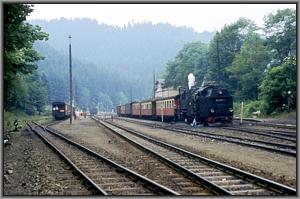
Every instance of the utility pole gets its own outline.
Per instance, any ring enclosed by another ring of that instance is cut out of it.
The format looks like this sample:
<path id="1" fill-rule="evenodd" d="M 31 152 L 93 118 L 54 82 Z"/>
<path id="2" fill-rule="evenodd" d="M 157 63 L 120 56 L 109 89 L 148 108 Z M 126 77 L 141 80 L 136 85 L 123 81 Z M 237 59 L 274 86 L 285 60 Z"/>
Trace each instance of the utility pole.
<path id="1" fill-rule="evenodd" d="M 132 104 L 132 86 L 130 86 L 130 101 Z"/>
<path id="2" fill-rule="evenodd" d="M 68 38 L 69 38 L 69 72 L 70 78 L 69 76 L 70 80 L 70 103 L 71 109 L 70 120 L 70 124 L 72 124 L 73 115 L 73 111 L 72 100 L 73 102 L 72 96 L 73 92 L 72 94 L 72 67 L 71 52 L 71 38 L 72 38 L 70 34 Z"/>
<path id="3" fill-rule="evenodd" d="M 220 86 L 221 74 L 220 76 L 221 71 L 220 66 L 220 62 L 219 47 L 219 34 L 217 31 L 216 36 L 216 40 L 217 38 L 216 43 L 217 47 L 216 45 L 217 51 L 217 61 L 218 73 L 217 71 L 218 75 L 218 83 Z"/>
<path id="4" fill-rule="evenodd" d="M 153 99 L 155 99 L 155 68 L 153 71 Z"/>
<path id="5" fill-rule="evenodd" d="M 291 91 L 289 89 L 288 94 L 288 112 L 290 112 L 290 99 Z"/>

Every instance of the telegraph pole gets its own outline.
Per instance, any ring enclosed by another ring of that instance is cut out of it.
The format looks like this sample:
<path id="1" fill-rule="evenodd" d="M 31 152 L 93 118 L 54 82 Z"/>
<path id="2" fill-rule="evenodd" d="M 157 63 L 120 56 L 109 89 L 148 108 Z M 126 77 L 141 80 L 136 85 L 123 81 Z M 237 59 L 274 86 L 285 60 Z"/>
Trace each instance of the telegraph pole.
<path id="1" fill-rule="evenodd" d="M 153 71 L 153 99 L 155 99 L 155 82 L 156 84 L 155 79 L 155 68 Z"/>
<path id="2" fill-rule="evenodd" d="M 219 34 L 217 31 L 216 36 L 217 41 L 216 39 L 217 44 L 216 42 L 217 47 L 216 45 L 217 51 L 217 60 L 218 74 L 218 83 L 220 86 L 221 78 L 221 74 L 220 76 L 221 71 L 220 66 L 220 62 L 219 47 Z"/>
<path id="3" fill-rule="evenodd" d="M 73 113 L 73 109 L 72 102 L 73 101 L 72 96 L 73 95 L 72 90 L 72 67 L 71 52 L 71 38 L 72 38 L 70 34 L 68 38 L 69 38 L 69 72 L 70 78 L 69 76 L 70 80 L 70 103 L 71 109 L 70 120 L 70 124 L 72 124 Z"/>
<path id="4" fill-rule="evenodd" d="M 132 104 L 132 86 L 130 86 L 130 101 Z"/>

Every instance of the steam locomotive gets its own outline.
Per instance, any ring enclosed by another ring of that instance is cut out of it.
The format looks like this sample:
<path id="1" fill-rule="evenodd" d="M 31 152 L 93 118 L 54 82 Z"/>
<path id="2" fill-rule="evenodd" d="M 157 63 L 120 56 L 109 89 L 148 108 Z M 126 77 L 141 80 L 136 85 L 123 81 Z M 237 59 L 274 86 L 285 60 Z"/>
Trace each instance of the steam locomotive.
<path id="1" fill-rule="evenodd" d="M 200 87 L 193 86 L 189 89 L 181 88 L 179 90 L 179 94 L 171 97 L 161 98 L 129 103 L 123 105 L 117 106 L 117 113 L 119 116 L 150 119 L 154 120 L 175 121 L 184 121 L 188 123 L 195 123 L 202 124 L 205 126 L 218 122 L 225 123 L 232 123 L 233 117 L 233 99 L 231 95 L 229 95 L 228 90 L 217 85 L 204 85 Z"/>

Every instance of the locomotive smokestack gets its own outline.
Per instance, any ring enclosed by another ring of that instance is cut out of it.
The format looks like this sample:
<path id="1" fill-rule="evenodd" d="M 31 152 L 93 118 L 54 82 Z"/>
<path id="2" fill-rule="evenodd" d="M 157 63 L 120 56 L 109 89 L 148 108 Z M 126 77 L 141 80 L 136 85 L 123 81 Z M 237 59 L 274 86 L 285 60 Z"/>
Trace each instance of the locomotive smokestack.
<path id="1" fill-rule="evenodd" d="M 188 86 L 190 90 L 191 88 L 191 87 L 195 85 L 195 77 L 191 72 L 188 76 Z"/>

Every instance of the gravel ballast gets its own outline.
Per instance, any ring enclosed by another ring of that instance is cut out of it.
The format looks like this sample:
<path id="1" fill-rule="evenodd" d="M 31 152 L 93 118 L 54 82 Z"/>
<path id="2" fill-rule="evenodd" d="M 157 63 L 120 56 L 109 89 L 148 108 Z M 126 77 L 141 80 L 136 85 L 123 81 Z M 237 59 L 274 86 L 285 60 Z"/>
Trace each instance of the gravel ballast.
<path id="1" fill-rule="evenodd" d="M 202 156 L 236 167 L 249 172 L 275 181 L 296 188 L 296 158 L 285 155 L 239 145 L 231 143 L 225 142 L 183 134 L 161 129 L 148 127 L 141 125 L 115 119 L 114 122 L 128 127 L 154 137 L 159 138 L 171 144 L 179 146 Z"/>

